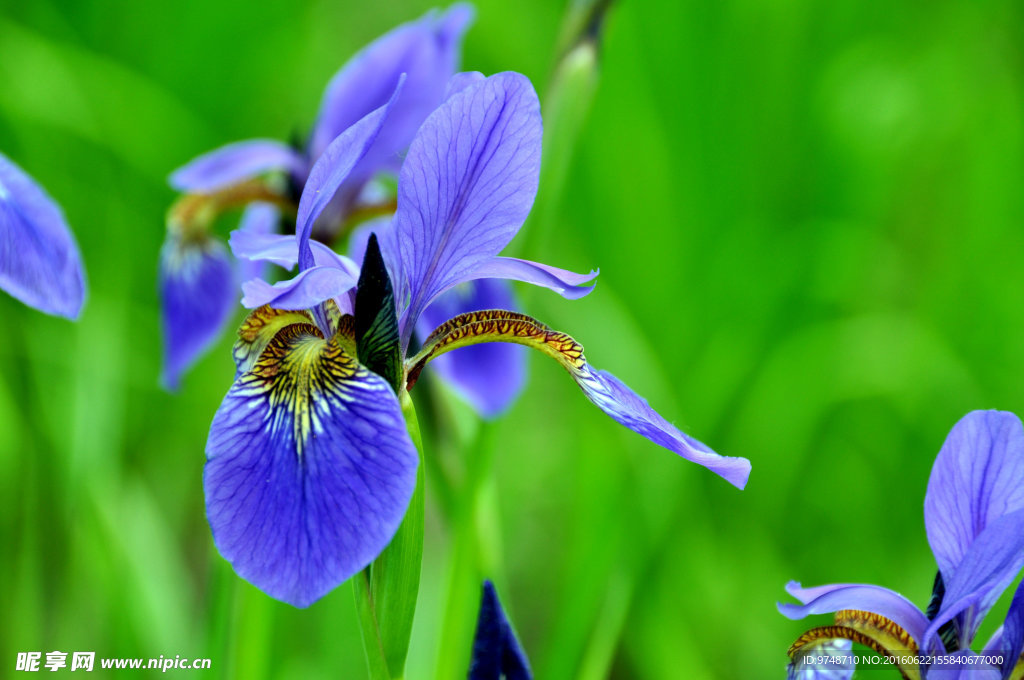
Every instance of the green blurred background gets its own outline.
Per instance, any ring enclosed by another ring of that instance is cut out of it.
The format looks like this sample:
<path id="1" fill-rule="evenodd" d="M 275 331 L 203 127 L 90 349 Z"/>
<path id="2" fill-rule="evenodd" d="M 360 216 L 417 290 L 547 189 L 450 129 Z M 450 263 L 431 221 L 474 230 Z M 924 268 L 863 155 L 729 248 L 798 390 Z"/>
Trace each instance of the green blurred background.
<path id="1" fill-rule="evenodd" d="M 614 424 L 586 401 L 559 367 L 537 355 L 526 394 L 505 417 L 478 435 L 463 408 L 451 406 L 468 461 L 485 445 L 495 454 L 495 479 L 483 493 L 493 575 L 540 678 L 782 678 L 788 644 L 817 621 L 789 622 L 774 610 L 786 583 L 879 582 L 926 605 L 935 568 L 923 531 L 922 502 L 930 465 L 950 427 L 976 407 L 1024 411 L 1024 230 L 1024 9 L 1014 2 L 664 2 L 618 4 L 606 24 L 598 90 L 558 193 L 541 188 L 542 217 L 528 225 L 519 254 L 570 269 L 602 268 L 596 292 L 579 302 L 523 290 L 528 311 L 581 340 L 592 363 L 623 378 L 668 418 L 723 453 L 749 457 L 754 469 L 745 492 Z M 0 668 L 13 673 L 16 651 L 95 651 L 98 656 L 212 657 L 211 678 L 363 678 L 365 670 L 350 587 L 344 585 L 306 611 L 275 602 L 239 580 L 213 548 L 203 510 L 201 476 L 208 425 L 233 376 L 229 336 L 198 364 L 176 396 L 158 389 L 160 343 L 155 274 L 171 170 L 202 151 L 239 138 L 288 136 L 308 130 L 329 76 L 363 43 L 432 6 L 425 2 L 76 2 L 0 2 L 0 149 L 38 179 L 63 206 L 85 256 L 91 292 L 80 324 L 45 317 L 1 294 L 0 389 Z M 462 61 L 469 70 L 525 72 L 544 96 L 553 72 L 565 7 L 547 0 L 480 1 Z M 452 570 L 452 532 L 442 518 L 431 476 L 421 596 L 407 678 L 431 678 Z M 980 634 L 983 641 L 1006 609 L 1004 599 Z"/>

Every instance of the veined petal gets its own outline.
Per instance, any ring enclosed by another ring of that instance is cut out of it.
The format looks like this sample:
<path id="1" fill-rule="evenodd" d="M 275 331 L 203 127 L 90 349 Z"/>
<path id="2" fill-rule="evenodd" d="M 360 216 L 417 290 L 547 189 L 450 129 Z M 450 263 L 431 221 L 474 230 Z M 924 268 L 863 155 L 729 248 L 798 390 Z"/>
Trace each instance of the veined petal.
<path id="1" fill-rule="evenodd" d="M 84 302 L 86 286 L 83 265 L 77 245 L 60 208 L 40 186 L 15 164 L 0 153 L 0 288 L 26 304 L 48 314 L 77 319 Z"/>
<path id="2" fill-rule="evenodd" d="M 1013 413 L 994 411 L 975 411 L 965 416 L 951 431 L 937 457 L 932 470 L 925 499 L 925 523 L 929 542 L 948 586 L 960 563 L 977 538 L 993 520 L 1024 507 L 1024 427 Z"/>
<path id="3" fill-rule="evenodd" d="M 468 680 L 529 680 L 533 677 L 528 661 L 502 608 L 493 584 L 489 581 L 484 581 L 480 609 L 474 641 Z"/>
<path id="4" fill-rule="evenodd" d="M 593 291 L 595 285 L 583 286 L 598 275 L 599 271 L 593 270 L 587 274 L 581 274 L 522 259 L 498 256 L 487 261 L 470 274 L 453 284 L 482 279 L 503 279 L 519 281 L 545 287 L 568 299 L 579 299 Z"/>
<path id="5" fill-rule="evenodd" d="M 617 422 L 686 459 L 706 467 L 741 489 L 745 486 L 751 468 L 748 459 L 721 456 L 695 439 L 681 432 L 651 408 L 646 401 L 610 374 L 590 367 L 583 356 L 583 347 L 567 334 L 552 330 L 531 317 L 505 310 L 488 310 L 458 316 L 438 328 L 427 337 L 420 352 L 407 362 L 407 379 L 409 387 L 413 385 L 426 362 L 434 357 L 454 349 L 485 342 L 509 342 L 533 347 L 554 358 L 566 368 L 589 399 Z"/>
<path id="6" fill-rule="evenodd" d="M 843 610 L 857 610 L 871 613 L 892 622 L 910 637 L 898 643 L 903 650 L 909 649 L 911 642 L 920 649 L 929 625 L 928 619 L 914 604 L 898 593 L 880 586 L 861 584 L 840 584 L 821 586 L 813 588 L 802 588 L 798 582 L 789 582 L 786 587 L 787 592 L 804 604 L 777 603 L 777 609 L 786 617 L 795 620 L 814 614 L 834 613 Z"/>
<path id="7" fill-rule="evenodd" d="M 253 261 L 267 261 L 287 269 L 293 268 L 298 260 L 298 246 L 295 236 L 252 232 L 240 229 L 232 232 L 229 241 L 232 252 L 237 258 Z M 349 258 L 338 254 L 322 243 L 311 239 L 309 243 L 313 256 L 314 266 L 332 267 L 341 269 L 357 279 L 359 272 L 359 266 Z"/>
<path id="8" fill-rule="evenodd" d="M 273 597 L 300 607 L 307 606 L 368 565 L 383 550 L 400 524 L 416 482 L 417 452 L 407 432 L 396 395 L 380 377 L 358 365 L 337 336 L 326 342 L 312 323 L 295 323 L 280 329 L 248 372 L 239 375 L 218 410 L 210 430 L 204 478 L 207 514 L 216 546 L 238 574 Z"/>
<path id="9" fill-rule="evenodd" d="M 238 329 L 238 339 L 233 348 L 233 352 L 238 374 L 250 371 L 262 353 L 278 333 L 285 327 L 296 324 L 313 324 L 314 322 L 308 311 L 283 310 L 264 305 L 252 311 Z"/>
<path id="10" fill-rule="evenodd" d="M 304 174 L 308 167 L 304 157 L 288 145 L 269 139 L 256 139 L 232 143 L 203 154 L 172 173 L 169 179 L 171 186 L 180 192 L 197 193 L 208 193 L 259 175 L 274 171 L 285 171 L 297 174 Z"/>
<path id="11" fill-rule="evenodd" d="M 484 418 L 494 418 L 506 410 L 520 394 L 525 385 L 526 373 L 525 349 L 508 343 L 487 343 L 467 347 L 458 352 L 442 355 L 435 360 L 432 366 L 446 382 Z M 460 314 L 494 308 L 513 309 L 517 307 L 511 286 L 503 280 L 482 279 L 449 290 L 438 298 L 425 310 L 418 325 L 423 338 L 427 336 L 431 329 Z"/>
<path id="12" fill-rule="evenodd" d="M 930 642 L 941 626 L 954 617 L 958 618 L 962 644 L 966 646 L 970 643 L 986 613 L 1024 566 L 1024 508 L 994 519 L 975 539 L 948 581 L 942 607 L 930 624 L 925 639 Z"/>
<path id="13" fill-rule="evenodd" d="M 281 309 L 294 310 L 309 309 L 328 299 L 337 299 L 356 286 L 357 278 L 348 271 L 332 266 L 315 266 L 301 272 L 295 277 L 286 281 L 270 284 L 260 279 L 251 280 L 242 285 L 244 296 L 241 303 L 248 309 L 268 305 Z M 352 311 L 339 301 L 339 306 L 345 314 Z"/>
<path id="14" fill-rule="evenodd" d="M 532 206 L 538 185 L 542 127 L 537 96 L 528 79 L 518 73 L 501 73 L 470 85 L 447 100 L 423 124 L 412 143 L 400 173 L 396 216 L 397 241 L 411 301 L 401 320 L 405 345 L 420 314 L 436 296 L 499 253 L 518 231 Z"/>
<path id="15" fill-rule="evenodd" d="M 353 168 L 366 154 L 378 135 L 406 81 L 404 76 L 399 78 L 390 99 L 358 121 L 335 138 L 320 156 L 311 170 L 300 197 L 297 216 L 296 231 L 298 238 L 298 257 L 300 268 L 306 269 L 315 265 L 309 244 L 314 222 L 334 196 L 337 190 L 348 177 Z"/>
<path id="16" fill-rule="evenodd" d="M 181 376 L 208 348 L 221 334 L 237 303 L 236 281 L 234 264 L 223 245 L 211 239 L 183 242 L 171 236 L 162 248 L 159 269 L 159 286 L 164 344 L 163 368 L 161 381 L 165 388 L 173 390 L 178 388 Z"/>
<path id="17" fill-rule="evenodd" d="M 332 140 L 369 112 L 383 105 L 391 96 L 401 74 L 408 74 L 407 90 L 400 96 L 393 117 L 388 121 L 372 151 L 367 155 L 368 165 L 378 166 L 382 161 L 389 161 L 397 168 L 397 154 L 408 146 L 420 124 L 441 102 L 447 81 L 454 72 L 458 62 L 462 36 L 472 19 L 473 11 L 469 5 L 456 4 L 440 16 L 431 11 L 417 20 L 398 26 L 376 40 L 351 58 L 332 79 L 325 90 L 318 118 L 310 140 L 310 156 L 316 159 Z"/>

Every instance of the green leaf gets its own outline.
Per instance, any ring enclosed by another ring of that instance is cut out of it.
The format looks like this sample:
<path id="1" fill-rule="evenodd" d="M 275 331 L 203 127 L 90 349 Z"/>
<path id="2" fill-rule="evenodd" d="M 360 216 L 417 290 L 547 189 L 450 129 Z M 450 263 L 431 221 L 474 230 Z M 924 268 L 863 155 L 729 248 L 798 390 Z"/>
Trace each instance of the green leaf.
<path id="1" fill-rule="evenodd" d="M 424 484 L 422 444 L 415 411 L 407 393 L 403 391 L 403 410 L 410 435 L 420 453 L 421 461 L 417 475 L 417 484 L 404 520 L 389 545 L 371 565 L 352 580 L 371 680 L 391 680 L 403 677 L 418 594 L 424 537 Z"/>
<path id="2" fill-rule="evenodd" d="M 375 234 L 370 235 L 358 283 L 355 308 L 355 330 L 358 358 L 360 363 L 384 378 L 398 394 L 402 374 L 401 353 L 393 289 Z"/>

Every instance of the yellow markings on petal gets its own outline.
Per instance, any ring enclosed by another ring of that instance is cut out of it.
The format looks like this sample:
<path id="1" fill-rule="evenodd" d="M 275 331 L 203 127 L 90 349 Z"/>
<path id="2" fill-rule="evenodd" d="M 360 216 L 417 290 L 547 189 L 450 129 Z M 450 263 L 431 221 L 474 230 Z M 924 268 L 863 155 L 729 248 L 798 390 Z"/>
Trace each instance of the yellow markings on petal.
<path id="1" fill-rule="evenodd" d="M 814 628 L 801 635 L 790 647 L 787 654 L 794 660 L 803 655 L 812 654 L 814 648 L 830 640 L 845 639 L 866 646 L 878 653 L 894 660 L 893 667 L 897 669 L 906 680 L 921 680 L 920 672 L 916 663 L 901 663 L 902 659 L 914 659 L 918 653 L 918 646 L 912 637 L 900 626 L 888 618 L 869 612 L 858 610 L 842 610 L 835 613 L 835 625 Z"/>
<path id="2" fill-rule="evenodd" d="M 267 421 L 265 425 L 270 431 L 281 433 L 290 431 L 297 451 L 301 455 L 304 446 L 310 437 L 323 430 L 321 421 L 338 402 L 354 399 L 353 391 L 360 377 L 369 374 L 344 347 L 345 339 L 340 333 L 326 341 L 317 327 L 306 318 L 306 322 L 290 323 L 278 328 L 249 371 L 239 376 L 236 386 L 240 394 L 267 400 Z"/>
<path id="3" fill-rule="evenodd" d="M 313 324 L 312 318 L 306 311 L 295 311 L 279 310 L 266 305 L 253 310 L 238 329 L 238 339 L 233 348 L 233 353 L 239 372 L 249 371 L 269 343 L 280 330 L 289 325 L 298 323 Z"/>
<path id="4" fill-rule="evenodd" d="M 524 345 L 537 349 L 557 360 L 571 373 L 577 374 L 586 364 L 583 354 L 583 347 L 567 334 L 552 329 L 529 316 L 505 310 L 486 310 L 459 315 L 438 327 L 427 337 L 420 352 L 406 362 L 407 389 L 411 389 L 425 364 L 431 359 L 452 350 L 471 345 L 489 342 L 506 342 Z"/>

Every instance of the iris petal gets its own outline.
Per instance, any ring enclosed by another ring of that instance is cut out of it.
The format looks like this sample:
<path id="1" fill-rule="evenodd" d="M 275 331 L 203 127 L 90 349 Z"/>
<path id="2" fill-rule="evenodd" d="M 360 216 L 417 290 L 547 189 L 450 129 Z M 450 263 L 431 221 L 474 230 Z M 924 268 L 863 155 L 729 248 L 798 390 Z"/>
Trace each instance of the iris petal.
<path id="1" fill-rule="evenodd" d="M 48 314 L 77 319 L 84 303 L 86 286 L 82 261 L 77 245 L 60 208 L 42 188 L 14 163 L 0 153 L 0 288 L 26 304 Z"/>
<path id="2" fill-rule="evenodd" d="M 210 431 L 204 475 L 207 514 L 218 550 L 239 574 L 269 595 L 299 607 L 307 606 L 368 565 L 384 549 L 399 525 L 415 486 L 418 455 L 405 427 L 398 398 L 380 377 L 359 366 L 337 337 L 325 342 L 314 325 L 298 322 L 280 330 L 249 371 L 240 375 L 219 407 Z"/>
<path id="3" fill-rule="evenodd" d="M 779 611 L 788 618 L 796 620 L 814 614 L 832 613 L 842 610 L 860 610 L 876 614 L 892 621 L 910 635 L 920 648 L 929 624 L 928 619 L 915 605 L 898 593 L 880 586 L 861 584 L 837 584 L 803 589 L 798 582 L 790 582 L 786 587 L 787 592 L 802 602 L 802 606 L 782 602 L 777 605 Z"/>
<path id="4" fill-rule="evenodd" d="M 298 247 L 295 235 L 286 235 L 259 233 L 253 233 L 241 229 L 232 231 L 229 242 L 233 254 L 240 259 L 252 261 L 267 261 L 287 269 L 293 268 L 298 260 Z M 358 278 L 359 266 L 349 258 L 339 255 L 321 242 L 310 239 L 309 244 L 312 251 L 315 266 L 329 266 L 343 270 Z"/>
<path id="5" fill-rule="evenodd" d="M 961 638 L 966 646 L 971 641 L 985 615 L 991 607 L 1024 566 L 1024 509 L 994 519 L 975 539 L 947 583 L 942 607 L 930 625 L 927 634 L 929 640 L 944 623 L 957 616 L 961 619 Z"/>
<path id="6" fill-rule="evenodd" d="M 684 458 L 706 467 L 741 489 L 745 486 L 751 466 L 747 459 L 721 456 L 697 440 L 681 432 L 650 407 L 646 401 L 609 373 L 592 368 L 585 360 L 582 346 L 567 334 L 552 330 L 529 316 L 505 310 L 487 310 L 457 316 L 434 330 L 426 339 L 420 352 L 407 362 L 408 387 L 413 386 L 425 364 L 433 358 L 452 350 L 487 342 L 505 342 L 521 344 L 537 349 L 560 362 L 592 402 L 617 422 Z"/>
<path id="7" fill-rule="evenodd" d="M 369 156 L 367 166 L 379 167 L 381 161 L 391 158 L 397 170 L 397 153 L 408 146 L 419 125 L 441 101 L 447 81 L 456 69 L 463 34 L 473 17 L 472 7 L 457 3 L 439 17 L 433 11 L 416 20 L 392 29 L 352 57 L 332 79 L 325 90 L 318 118 L 310 140 L 310 156 L 316 159 L 334 138 L 372 110 L 381 106 L 390 98 L 401 74 L 408 74 L 407 90 L 401 95 L 395 115 L 387 124 Z"/>
<path id="8" fill-rule="evenodd" d="M 526 358 L 524 348 L 506 343 L 486 343 L 472 346 L 438 357 L 432 366 L 446 382 L 484 418 L 496 418 L 513 403 L 525 386 L 526 374 Z M 429 306 L 422 316 L 419 326 L 424 338 L 433 327 L 459 314 L 486 309 L 499 308 L 507 309 L 516 307 L 511 286 L 503 280 L 481 279 L 444 293 Z"/>
<path id="9" fill-rule="evenodd" d="M 201 242 L 183 242 L 171 235 L 161 251 L 159 277 L 164 354 L 161 382 L 168 389 L 177 389 L 182 375 L 221 334 L 237 303 L 236 282 L 234 263 L 224 247 L 219 242 L 207 239 Z"/>
<path id="10" fill-rule="evenodd" d="M 928 539 L 948 587 L 960 563 L 978 536 L 994 519 L 1024 507 L 1024 427 L 1013 413 L 994 411 L 975 411 L 965 416 L 951 431 L 937 457 L 932 470 L 925 499 L 925 522 Z"/>
<path id="11" fill-rule="evenodd" d="M 271 235 L 276 231 L 281 218 L 280 210 L 272 204 L 260 202 L 255 202 L 244 208 L 237 233 L 256 235 Z M 256 260 L 240 258 L 238 262 L 239 274 L 238 278 L 239 282 L 263 276 L 265 268 L 264 262 Z M 235 251 L 232 245 L 232 251 L 237 259 L 238 255 Z"/>
<path id="12" fill-rule="evenodd" d="M 485 580 L 473 646 L 469 680 L 529 680 L 533 677 L 527 659 L 503 610 L 494 587 L 490 581 Z"/>
<path id="13" fill-rule="evenodd" d="M 171 186 L 178 191 L 190 193 L 209 193 L 225 187 L 269 172 L 282 170 L 297 174 L 304 174 L 308 167 L 304 157 L 286 144 L 271 139 L 255 139 L 232 143 L 203 154 L 172 173 L 169 179 Z"/>
<path id="14" fill-rule="evenodd" d="M 341 185 L 349 176 L 354 166 L 363 159 L 379 133 L 404 86 L 405 78 L 400 77 L 390 99 L 358 121 L 335 138 L 320 156 L 311 170 L 300 197 L 295 231 L 298 236 L 298 252 L 300 268 L 305 269 L 314 265 L 309 243 L 314 222 L 331 201 Z"/>
<path id="15" fill-rule="evenodd" d="M 260 279 L 254 279 L 244 283 L 242 304 L 249 309 L 267 305 L 282 309 L 295 310 L 310 309 L 326 300 L 340 298 L 339 306 L 345 314 L 351 312 L 341 296 L 356 286 L 357 279 L 350 271 L 332 266 L 316 266 L 301 272 L 295 277 L 286 281 L 270 284 Z"/>
<path id="16" fill-rule="evenodd" d="M 402 317 L 403 340 L 406 344 L 419 315 L 436 296 L 499 253 L 520 229 L 532 205 L 538 186 L 542 127 L 538 99 L 527 77 L 514 73 L 501 73 L 470 85 L 450 98 L 428 117 L 413 140 L 400 172 L 395 220 L 398 246 L 409 294 L 409 307 Z"/>

